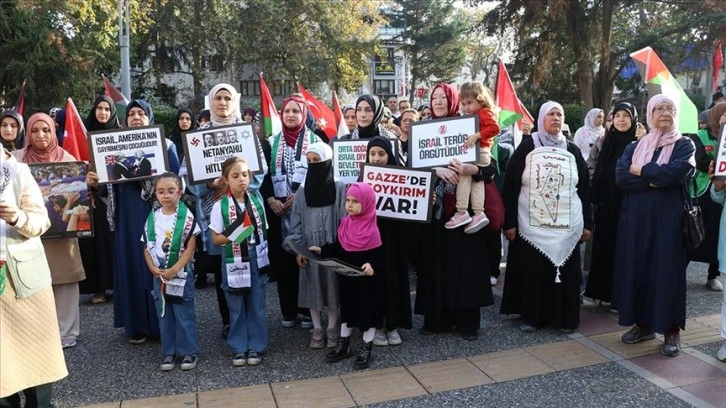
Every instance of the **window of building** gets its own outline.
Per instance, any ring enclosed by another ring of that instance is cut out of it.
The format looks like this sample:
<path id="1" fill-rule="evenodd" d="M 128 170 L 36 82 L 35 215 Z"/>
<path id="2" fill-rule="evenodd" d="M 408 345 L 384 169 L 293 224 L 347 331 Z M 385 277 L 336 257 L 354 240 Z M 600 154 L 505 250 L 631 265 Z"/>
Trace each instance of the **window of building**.
<path id="1" fill-rule="evenodd" d="M 239 89 L 241 96 L 260 96 L 260 81 L 240 81 L 240 85 Z"/>
<path id="2" fill-rule="evenodd" d="M 373 83 L 374 89 L 374 93 L 378 95 L 385 94 L 396 94 L 395 85 L 395 80 L 374 80 Z"/>

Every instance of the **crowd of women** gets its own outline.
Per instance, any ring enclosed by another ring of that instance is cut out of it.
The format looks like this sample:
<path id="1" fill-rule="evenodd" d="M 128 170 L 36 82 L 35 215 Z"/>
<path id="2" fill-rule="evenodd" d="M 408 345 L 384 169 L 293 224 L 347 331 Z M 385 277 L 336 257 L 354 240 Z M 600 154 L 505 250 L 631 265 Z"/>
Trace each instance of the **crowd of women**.
<path id="1" fill-rule="evenodd" d="M 268 281 L 276 280 L 283 327 L 310 328 L 309 348 L 328 349 L 323 358 L 331 364 L 353 356 L 356 370 L 370 366 L 374 346 L 402 345 L 401 329 L 413 329 L 412 314 L 423 315 L 422 335 L 456 331 L 466 340 L 478 340 L 482 307 L 494 304 L 491 287 L 499 273 L 503 234 L 510 244 L 500 313 L 521 315 L 520 329 L 528 334 L 548 325 L 569 334 L 578 328 L 583 280 L 580 243 L 594 241 L 585 296 L 610 305 L 628 331 L 621 340 L 630 345 L 664 333 L 663 355 L 679 354 L 679 331 L 685 329 L 686 267 L 689 259 L 709 263 L 709 288 L 726 260 L 726 237 L 717 233 L 726 193 L 724 182 L 712 179 L 714 145 L 720 124 L 726 122 L 726 103 L 719 103 L 705 113 L 704 130 L 692 139 L 678 133 L 676 104 L 664 94 L 651 97 L 646 109 L 647 132 L 632 104 L 619 101 L 607 116 L 599 108 L 589 112 L 573 143 L 563 134 L 564 108 L 551 100 L 540 107 L 535 133 L 527 132 L 517 147 L 492 143 L 499 130 L 490 93 L 481 83 L 467 83 L 460 88 L 444 83 L 433 88 L 429 104 L 416 109 L 384 102 L 375 95 L 363 95 L 342 111 L 350 133 L 342 138 L 367 140 L 367 163 L 404 167 L 413 124 L 426 114 L 435 120 L 470 114 L 479 116 L 481 130 L 469 136 L 466 147 L 477 146 L 481 159 L 476 163 L 451 162 L 434 170 L 437 176 L 432 222 L 421 224 L 377 218 L 373 190 L 365 183 L 344 184 L 334 178 L 331 149 L 299 94 L 285 98 L 281 107 L 282 131 L 268 138 L 258 135 L 264 173 L 251 174 L 245 158 L 232 157 L 224 161 L 220 178 L 205 184 L 189 184 L 180 134 L 198 126 L 205 129 L 260 120 L 252 109 L 241 112 L 237 90 L 221 83 L 209 91 L 210 109 L 196 117 L 189 109 L 180 109 L 167 151 L 170 172 L 148 181 L 102 185 L 93 170 L 85 178 L 92 194 L 96 239 L 39 240 L 50 224 L 39 190 L 24 163 L 73 161 L 61 145 L 53 118 L 38 112 L 26 121 L 14 111 L 2 112 L 3 174 L 0 225 L 4 241 L 0 255 L 0 322 L 4 327 L 0 344 L 0 397 L 14 407 L 24 391 L 26 400 L 50 401 L 50 383 L 67 375 L 61 348 L 76 346 L 79 335 L 79 281 L 95 302 L 105 302 L 107 289 L 113 288 L 114 327 L 122 327 L 130 344 L 141 344 L 149 338 L 161 339 L 161 371 L 196 368 L 198 348 L 194 310 L 195 289 L 203 287 L 213 273 L 222 328 L 235 367 L 261 364 L 269 343 L 266 301 Z M 153 125 L 153 108 L 143 100 L 133 100 L 126 108 L 125 123 L 120 125 L 113 101 L 103 95 L 96 100 L 86 122 L 88 131 Z M 687 251 L 681 230 L 684 195 L 689 186 L 706 211 L 708 239 L 697 251 Z M 291 249 L 296 245 L 359 267 L 363 276 L 339 276 Z M 412 306 L 408 267 L 416 271 L 416 295 Z M 357 348 L 352 345 L 353 329 L 358 329 L 362 338 Z M 726 331 L 726 295 L 721 318 Z M 726 361 L 726 342 L 717 357 Z M 49 269 L 45 257 L 54 259 Z"/>

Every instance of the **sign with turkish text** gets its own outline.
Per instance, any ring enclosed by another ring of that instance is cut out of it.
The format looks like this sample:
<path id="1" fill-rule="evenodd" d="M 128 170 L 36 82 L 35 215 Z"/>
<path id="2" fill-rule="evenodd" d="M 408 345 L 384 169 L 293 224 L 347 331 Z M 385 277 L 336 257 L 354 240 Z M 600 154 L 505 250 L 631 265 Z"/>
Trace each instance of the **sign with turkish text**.
<path id="1" fill-rule="evenodd" d="M 463 163 L 469 163 L 476 162 L 479 156 L 478 144 L 470 149 L 465 149 L 465 143 L 469 135 L 479 132 L 479 121 L 477 115 L 464 116 L 415 122 L 411 124 L 408 158 L 408 166 L 415 168 L 428 168 L 442 166 L 447 166 L 452 159 L 457 159 Z"/>
<path id="2" fill-rule="evenodd" d="M 166 142 L 162 125 L 116 129 L 108 131 L 88 132 L 89 148 L 94 166 L 99 178 L 99 183 L 120 183 L 153 178 L 169 170 Z"/>
<path id="3" fill-rule="evenodd" d="M 395 166 L 384 166 L 363 164 L 363 182 L 371 185 L 376 195 L 376 210 L 379 217 L 408 221 L 431 222 L 435 176 L 434 170 L 416 170 Z"/>

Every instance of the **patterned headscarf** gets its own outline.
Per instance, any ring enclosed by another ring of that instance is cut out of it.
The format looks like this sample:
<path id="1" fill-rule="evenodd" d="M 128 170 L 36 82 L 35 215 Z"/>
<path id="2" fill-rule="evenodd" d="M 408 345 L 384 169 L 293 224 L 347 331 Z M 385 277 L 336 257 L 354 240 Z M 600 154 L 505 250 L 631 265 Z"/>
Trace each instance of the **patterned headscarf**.
<path id="1" fill-rule="evenodd" d="M 669 162 L 673 151 L 675 143 L 681 136 L 678 130 L 678 111 L 673 116 L 673 123 L 670 128 L 663 130 L 658 129 L 654 121 L 654 110 L 656 106 L 666 101 L 675 108 L 675 104 L 672 98 L 664 94 L 659 94 L 654 96 L 648 101 L 646 114 L 647 124 L 650 130 L 647 135 L 643 136 L 638 142 L 633 154 L 632 163 L 642 166 L 650 162 L 656 149 L 662 148 L 661 152 L 656 162 L 658 164 L 664 164 Z"/>

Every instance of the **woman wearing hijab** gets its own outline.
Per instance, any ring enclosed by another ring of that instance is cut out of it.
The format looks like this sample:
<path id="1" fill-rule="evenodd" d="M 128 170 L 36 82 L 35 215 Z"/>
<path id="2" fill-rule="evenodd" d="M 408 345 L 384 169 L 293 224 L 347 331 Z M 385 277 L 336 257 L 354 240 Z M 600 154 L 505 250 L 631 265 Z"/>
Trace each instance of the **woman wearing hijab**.
<path id="1" fill-rule="evenodd" d="M 332 164 L 332 149 L 324 142 L 311 144 L 307 151 L 308 171 L 304 185 L 299 188 L 295 198 L 290 218 L 290 233 L 287 238 L 307 248 L 311 246 L 322 246 L 336 242 L 338 225 L 345 214 L 345 202 L 346 184 L 334 180 Z M 309 309 L 313 326 L 310 347 L 316 349 L 327 347 L 332 348 L 337 344 L 339 327 L 338 314 L 339 298 L 337 277 L 335 273 L 313 262 L 309 262 L 300 255 L 295 258 L 300 269 L 298 300 L 298 307 Z M 328 320 L 327 329 L 324 333 L 321 318 L 321 312 L 327 305 L 328 311 Z"/>
<path id="2" fill-rule="evenodd" d="M 715 291 L 723 291 L 723 286 L 718 278 L 720 274 L 717 253 L 720 220 L 723 207 L 709 198 L 709 189 L 711 184 L 708 173 L 709 166 L 715 157 L 718 143 L 718 134 L 720 130 L 719 120 L 726 112 L 726 103 L 722 102 L 714 105 L 710 110 L 704 112 L 707 126 L 699 130 L 697 135 L 691 137 L 695 145 L 696 175 L 689 183 L 690 194 L 700 205 L 704 217 L 705 239 L 697 249 L 689 249 L 688 253 L 689 261 L 708 263 L 708 272 L 706 284 L 706 288 Z"/>
<path id="3" fill-rule="evenodd" d="M 537 128 L 530 139 L 522 141 L 509 161 L 504 186 L 505 221 L 504 236 L 510 241 L 503 297 L 500 314 L 521 314 L 520 330 L 533 333 L 538 326 L 551 325 L 567 333 L 574 331 L 579 323 L 581 273 L 579 251 L 579 243 L 589 240 L 592 227 L 587 199 L 589 182 L 587 166 L 577 146 L 565 138 L 561 128 L 565 122 L 563 107 L 558 102 L 547 101 L 540 107 Z"/>
<path id="4" fill-rule="evenodd" d="M 356 109 L 354 105 L 349 105 L 343 108 L 343 117 L 349 132 L 353 132 L 357 126 L 356 115 Z"/>
<path id="5" fill-rule="evenodd" d="M 79 282 L 85 279 L 85 274 L 80 255 L 77 238 L 66 238 L 43 241 L 43 245 L 51 270 L 53 289 L 61 338 L 61 343 L 64 348 L 74 347 L 80 331 L 79 296 Z M 55 125 L 52 119 L 44 113 L 36 113 L 29 118 L 28 122 L 29 136 L 26 140 L 25 148 L 15 152 L 15 158 L 24 163 L 52 163 L 77 161 L 74 157 L 59 146 L 55 132 Z"/>
<path id="6" fill-rule="evenodd" d="M 25 137 L 23 117 L 17 111 L 10 109 L 0 112 L 0 142 L 2 142 L 2 147 L 11 152 L 24 147 L 24 141 Z"/>
<path id="7" fill-rule="evenodd" d="M 617 163 L 615 174 L 616 185 L 624 192 L 620 216 L 615 261 L 615 276 L 613 286 L 613 303 L 619 314 L 619 325 L 633 327 L 621 337 L 624 343 L 631 344 L 655 338 L 655 333 L 665 333 L 665 341 L 661 350 L 662 355 L 675 356 L 679 354 L 679 330 L 685 328 L 687 253 L 682 231 L 684 183 L 688 182 L 695 172 L 694 145 L 692 141 L 678 133 L 676 105 L 670 97 L 659 93 L 648 100 L 646 116 L 650 132 L 636 143 L 628 145 Z"/>
<path id="8" fill-rule="evenodd" d="M 605 128 L 603 127 L 604 115 L 604 110 L 596 108 L 590 110 L 585 117 L 585 125 L 577 130 L 574 137 L 574 142 L 580 150 L 585 160 L 587 160 L 590 152 L 590 150 L 598 138 L 602 137 L 605 133 Z"/>
<path id="9" fill-rule="evenodd" d="M 382 123 L 385 112 L 385 107 L 381 99 L 374 95 L 363 95 L 358 98 L 355 107 L 357 126 L 350 135 L 343 136 L 339 139 L 345 140 L 358 139 L 370 139 L 376 136 L 381 136 L 390 139 L 396 140 L 398 155 L 397 160 L 400 165 L 405 166 L 406 162 L 405 153 L 401 147 L 401 144 L 396 135 L 389 131 Z"/>
<path id="10" fill-rule="evenodd" d="M 106 301 L 106 290 L 113 288 L 113 252 L 111 246 L 112 235 L 106 217 L 108 208 L 105 202 L 96 192 L 93 199 L 94 238 L 79 239 L 80 252 L 87 275 L 87 279 L 80 284 L 81 293 L 93 293 L 92 303 L 102 303 Z M 111 98 L 105 95 L 97 97 L 85 121 L 87 131 L 99 131 L 116 129 L 120 127 L 115 104 Z"/>
<path id="11" fill-rule="evenodd" d="M 180 159 L 184 157 L 184 151 L 182 141 L 182 133 L 190 131 L 194 129 L 193 122 L 194 115 L 191 109 L 187 108 L 180 108 L 177 112 L 175 126 L 170 139 L 175 145 L 177 155 Z"/>
<path id="12" fill-rule="evenodd" d="M 134 181 L 99 187 L 103 193 L 103 188 L 108 196 L 107 219 L 110 229 L 113 233 L 113 250 L 116 255 L 113 260 L 114 314 L 114 327 L 124 327 L 124 333 L 130 343 L 135 345 L 144 343 L 148 337 L 159 338 L 159 326 L 154 301 L 152 297 L 153 277 L 142 257 L 128 254 L 136 254 L 146 218 L 151 208 L 151 202 L 153 195 L 153 186 L 147 181 Z M 127 128 L 150 126 L 155 123 L 151 106 L 144 100 L 136 99 L 127 104 L 125 124 Z M 175 173 L 179 173 L 179 162 L 174 145 L 167 142 L 167 151 L 169 170 Z M 93 188 L 99 188 L 97 175 L 94 171 L 87 174 L 87 183 Z"/>
<path id="13" fill-rule="evenodd" d="M 245 108 L 243 112 L 242 121 L 246 123 L 252 123 L 257 112 L 253 108 L 249 107 Z"/>
<path id="14" fill-rule="evenodd" d="M 473 234 L 465 234 L 463 229 L 448 230 L 444 228 L 444 221 L 449 219 L 455 211 L 455 203 L 456 185 L 460 174 L 468 174 L 479 180 L 484 180 L 482 171 L 473 164 L 452 160 L 448 166 L 435 168 L 438 179 L 435 189 L 437 198 L 431 224 L 420 224 L 417 247 L 418 251 L 414 258 L 418 279 L 414 313 L 425 316 L 421 333 L 427 335 L 448 331 L 454 329 L 466 340 L 477 340 L 480 325 L 481 307 L 493 304 L 486 247 L 485 234 L 483 230 Z M 440 84 L 433 88 L 431 98 L 432 116 L 436 118 L 458 117 L 459 107 L 457 89 L 451 84 Z"/>
<path id="15" fill-rule="evenodd" d="M 305 124 L 308 111 L 306 101 L 300 96 L 294 94 L 284 99 L 282 105 L 282 132 L 270 138 L 271 154 L 269 164 L 269 175 L 273 190 L 262 193 L 273 214 L 268 217 L 270 235 L 272 268 L 276 273 L 283 328 L 294 327 L 298 314 L 308 315 L 308 309 L 298 307 L 299 277 L 299 269 L 294 255 L 282 250 L 282 242 L 290 233 L 290 215 L 298 188 L 304 184 L 307 171 L 307 161 L 306 156 L 310 146 L 321 141 Z M 302 321 L 303 328 L 310 328 L 313 324 L 306 318 Z"/>
<path id="16" fill-rule="evenodd" d="M 408 262 L 411 236 L 415 236 L 413 227 L 410 223 L 378 217 L 377 222 L 383 244 L 385 267 L 386 296 L 385 301 L 385 327 L 377 328 L 374 342 L 375 346 L 400 345 L 402 340 L 398 331 L 399 328 L 412 329 L 412 319 Z M 366 164 L 399 166 L 392 149 L 390 139 L 380 136 L 375 136 L 368 142 Z"/>
<path id="17" fill-rule="evenodd" d="M 592 259 L 588 276 L 585 296 L 601 302 L 610 303 L 612 298 L 612 284 L 614 272 L 614 262 L 613 255 L 615 251 L 618 227 L 616 220 L 619 218 L 623 192 L 615 185 L 615 168 L 618 160 L 628 145 L 636 140 L 638 117 L 636 108 L 630 102 L 619 102 L 613 107 L 613 123 L 602 143 L 602 147 L 598 154 L 598 159 L 592 179 L 592 186 L 590 190 L 590 203 L 595 206 L 594 224 L 596 228 L 593 239 Z"/>

